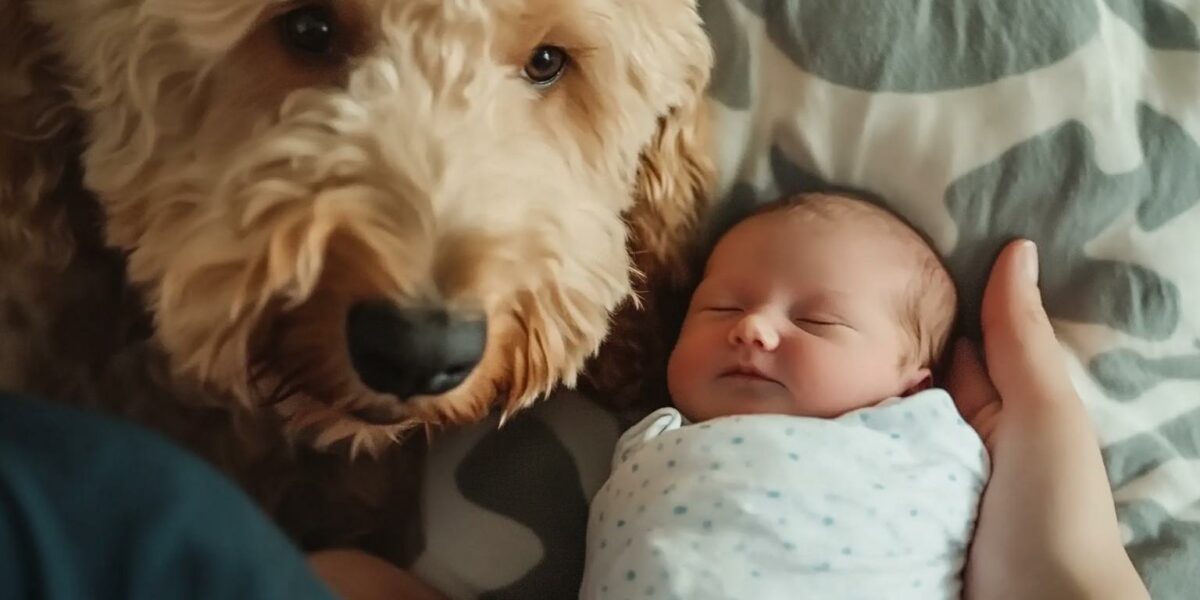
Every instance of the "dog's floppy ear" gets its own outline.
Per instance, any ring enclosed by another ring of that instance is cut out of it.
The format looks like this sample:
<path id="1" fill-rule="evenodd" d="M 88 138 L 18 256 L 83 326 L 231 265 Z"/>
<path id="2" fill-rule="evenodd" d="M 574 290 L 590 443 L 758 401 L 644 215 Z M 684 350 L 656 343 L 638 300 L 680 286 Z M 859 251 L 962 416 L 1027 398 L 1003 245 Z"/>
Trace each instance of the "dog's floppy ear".
<path id="1" fill-rule="evenodd" d="M 629 246 L 635 264 L 645 280 L 652 281 L 664 276 L 679 284 L 684 274 L 682 253 L 707 208 L 716 177 L 710 141 L 706 94 L 712 63 L 712 50 L 706 36 L 689 43 L 686 87 L 682 89 L 681 97 L 660 120 L 656 135 L 642 152 L 634 189 L 634 204 L 627 216 L 630 232 Z"/>
<path id="2" fill-rule="evenodd" d="M 671 331 L 681 309 L 686 308 L 685 289 L 690 276 L 691 242 L 708 205 L 708 195 L 714 184 L 715 170 L 708 146 L 708 126 L 704 95 L 704 79 L 695 81 L 694 95 L 660 120 L 656 136 L 642 154 L 636 181 L 635 204 L 627 215 L 630 231 L 628 246 L 637 272 L 632 282 L 636 294 L 613 315 L 608 336 L 598 356 L 585 368 L 585 388 L 601 397 L 624 420 L 633 423 L 650 409 L 667 404 L 666 363 L 674 339 Z"/>
<path id="3" fill-rule="evenodd" d="M 689 279 L 691 244 L 709 204 L 709 196 L 715 185 L 716 172 L 710 142 L 706 92 L 712 63 L 712 48 L 699 26 L 688 36 L 672 50 L 687 72 L 681 85 L 671 86 L 671 108 L 659 119 L 657 132 L 641 154 L 634 192 L 634 205 L 626 215 L 629 228 L 628 246 L 635 268 L 639 271 L 632 280 L 636 295 L 615 313 L 603 349 L 586 369 L 584 385 L 606 399 L 606 404 L 631 422 L 643 415 L 646 409 L 667 403 L 666 364 L 673 338 L 670 332 L 680 308 L 685 308 L 684 292 Z"/>
<path id="4" fill-rule="evenodd" d="M 61 266 L 70 255 L 74 245 L 69 208 L 54 192 L 67 181 L 77 179 L 78 174 L 73 172 L 78 122 L 69 94 L 59 75 L 57 61 L 48 48 L 46 33 L 30 20 L 25 1 L 0 1 L 0 81 L 0 250 L 19 248 L 20 254 L 32 259 L 44 259 Z"/>

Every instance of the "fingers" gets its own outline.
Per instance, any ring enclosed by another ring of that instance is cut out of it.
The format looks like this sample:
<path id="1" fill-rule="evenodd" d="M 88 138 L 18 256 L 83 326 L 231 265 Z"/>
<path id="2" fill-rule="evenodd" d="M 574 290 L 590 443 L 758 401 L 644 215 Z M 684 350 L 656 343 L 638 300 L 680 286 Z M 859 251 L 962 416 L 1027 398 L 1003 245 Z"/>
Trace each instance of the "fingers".
<path id="1" fill-rule="evenodd" d="M 966 340 L 960 340 L 955 344 L 947 378 L 947 390 L 951 395 L 960 414 L 977 432 L 991 451 L 990 441 L 996 425 L 996 419 L 1001 408 L 1000 398 L 986 372 L 975 346 Z"/>
<path id="2" fill-rule="evenodd" d="M 981 320 L 988 375 L 1005 402 L 1006 410 L 1017 404 L 1059 397 L 1071 398 L 1074 393 L 1053 328 L 1043 306 L 1037 283 L 1039 269 L 1036 247 L 1031 241 L 1019 240 L 1008 244 L 997 258 L 984 293 Z"/>
<path id="3" fill-rule="evenodd" d="M 951 394 L 959 411 L 967 421 L 971 421 L 987 404 L 999 400 L 996 392 L 991 383 L 975 346 L 966 340 L 959 340 L 954 346 L 946 382 L 947 391 Z"/>

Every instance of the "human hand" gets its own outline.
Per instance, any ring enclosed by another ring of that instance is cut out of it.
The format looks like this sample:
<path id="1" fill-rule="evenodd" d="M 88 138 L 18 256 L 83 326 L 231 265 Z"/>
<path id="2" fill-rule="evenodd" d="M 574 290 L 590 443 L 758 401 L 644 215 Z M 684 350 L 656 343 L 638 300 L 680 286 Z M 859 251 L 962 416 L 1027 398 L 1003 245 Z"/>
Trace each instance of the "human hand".
<path id="1" fill-rule="evenodd" d="M 1043 307 L 1037 284 L 1037 253 L 1032 243 L 1018 240 L 1004 248 L 993 267 L 984 295 L 981 315 L 984 361 L 982 365 L 972 344 L 957 343 L 946 383 L 962 414 L 981 436 L 991 456 L 992 474 L 983 498 L 965 572 L 964 598 L 1149 598 L 1122 545 L 1113 500 L 1095 431 L 1068 375 L 1065 359 Z"/>
<path id="2" fill-rule="evenodd" d="M 443 595 L 408 572 L 384 560 L 358 550 L 348 549 L 333 549 L 319 552 L 309 555 L 309 564 L 340 600 L 446 600 Z"/>

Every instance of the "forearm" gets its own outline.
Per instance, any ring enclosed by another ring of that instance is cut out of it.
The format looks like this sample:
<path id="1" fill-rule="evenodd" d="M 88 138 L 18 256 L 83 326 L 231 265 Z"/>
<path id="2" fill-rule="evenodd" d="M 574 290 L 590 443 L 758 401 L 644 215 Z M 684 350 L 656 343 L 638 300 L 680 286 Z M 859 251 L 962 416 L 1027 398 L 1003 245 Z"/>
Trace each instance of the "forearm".
<path id="1" fill-rule="evenodd" d="M 967 565 L 965 594 L 969 598 L 1073 599 L 1080 598 L 1142 599 L 1149 596 L 1123 546 L 1113 498 L 1097 436 L 1070 377 L 1065 360 L 1037 288 L 1038 263 L 1035 245 L 1023 240 L 1008 244 L 997 258 L 988 282 L 980 312 L 987 372 L 981 377 L 978 359 L 968 346 L 957 347 L 952 377 L 963 413 L 984 439 L 992 458 L 993 472 L 981 504 L 979 520 Z"/>
<path id="2" fill-rule="evenodd" d="M 989 597 L 1054 598 L 1145 598 L 1149 596 L 1122 545 L 1111 491 L 1097 441 L 1081 403 L 1077 401 L 1030 403 L 1036 409 L 1024 414 L 1010 414 L 994 435 L 996 461 L 991 481 L 1004 483 L 988 489 L 981 507 L 980 527 L 996 526 L 988 534 L 1004 541 L 991 549 L 995 554 L 973 561 Z"/>

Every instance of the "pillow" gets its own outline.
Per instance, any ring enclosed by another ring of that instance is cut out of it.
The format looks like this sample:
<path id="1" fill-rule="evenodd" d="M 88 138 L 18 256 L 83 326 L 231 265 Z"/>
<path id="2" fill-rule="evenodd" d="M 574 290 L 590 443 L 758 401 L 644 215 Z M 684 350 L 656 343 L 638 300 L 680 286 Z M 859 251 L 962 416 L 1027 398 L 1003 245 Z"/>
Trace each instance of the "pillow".
<path id="1" fill-rule="evenodd" d="M 1043 295 L 1070 364 L 1072 375 L 1100 435 L 1127 547 L 1154 597 L 1186 597 L 1200 574 L 1200 261 L 1200 0 L 702 0 L 702 11 L 719 58 L 711 88 L 723 208 L 745 206 L 829 184 L 867 189 L 881 196 L 933 239 L 961 287 L 967 327 L 974 327 L 986 274 L 999 247 L 1014 236 L 1029 237 L 1040 245 Z M 467 430 L 435 447 L 430 456 L 423 552 L 413 568 L 457 598 L 573 597 L 582 565 L 587 501 L 605 476 L 617 423 L 584 398 L 570 394 L 549 401 L 497 432 L 493 423 Z"/>

